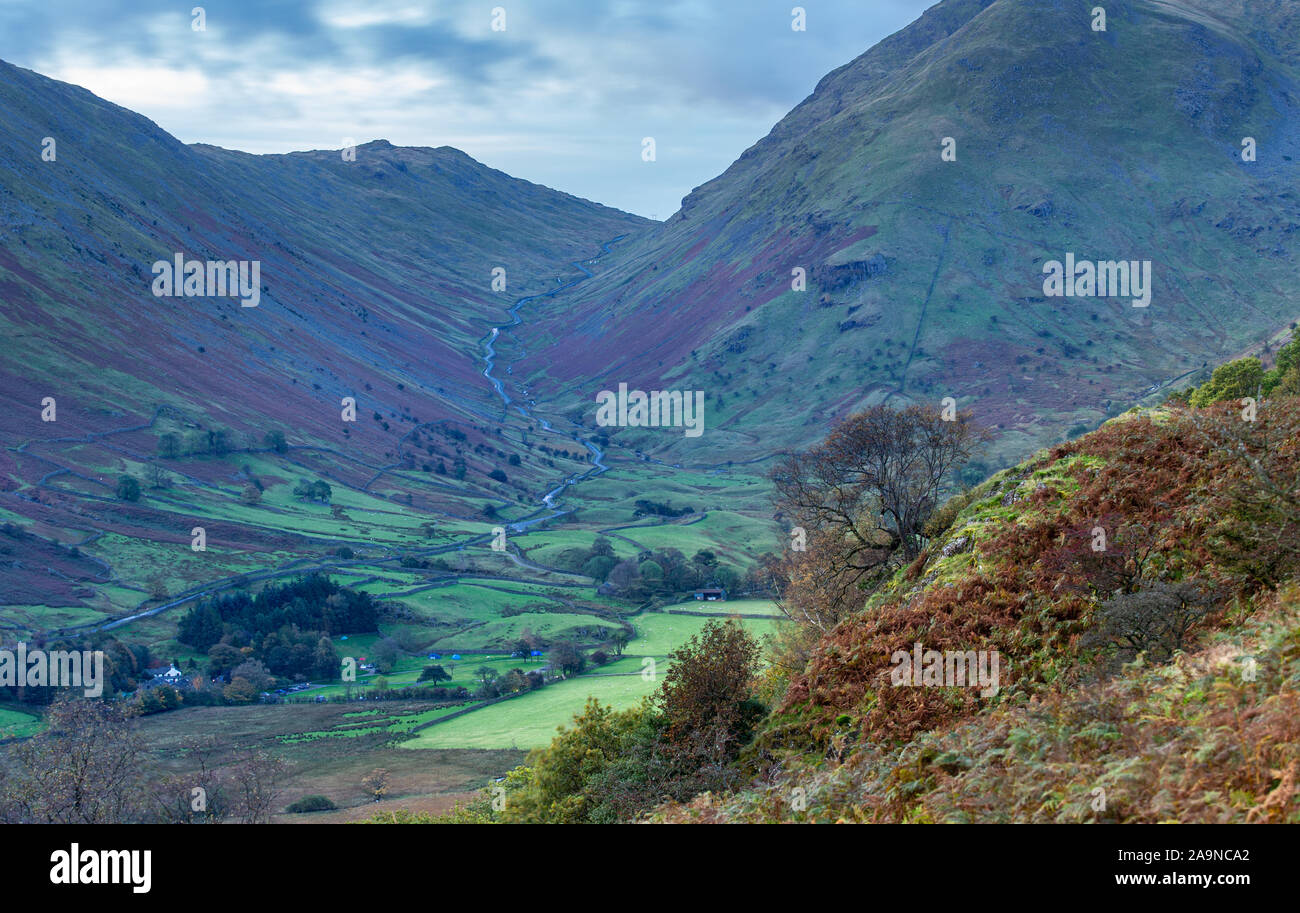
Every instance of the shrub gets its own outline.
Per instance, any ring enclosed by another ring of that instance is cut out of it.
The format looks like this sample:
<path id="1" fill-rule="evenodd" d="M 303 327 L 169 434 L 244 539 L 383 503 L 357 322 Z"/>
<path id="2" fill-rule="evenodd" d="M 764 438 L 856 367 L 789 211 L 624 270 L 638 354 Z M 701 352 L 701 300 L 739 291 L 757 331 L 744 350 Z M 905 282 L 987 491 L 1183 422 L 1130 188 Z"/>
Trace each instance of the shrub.
<path id="1" fill-rule="evenodd" d="M 1173 584 L 1158 582 L 1136 592 L 1119 594 L 1103 604 L 1098 613 L 1099 627 L 1090 635 L 1093 642 L 1117 643 L 1126 658 L 1142 653 L 1154 662 L 1165 662 L 1185 646 L 1191 628 L 1214 608 L 1213 601 L 1189 581 Z"/>
<path id="2" fill-rule="evenodd" d="M 295 814 L 325 811 L 337 809 L 337 805 L 327 797 L 320 795 L 308 795 L 288 805 L 285 812 Z"/>

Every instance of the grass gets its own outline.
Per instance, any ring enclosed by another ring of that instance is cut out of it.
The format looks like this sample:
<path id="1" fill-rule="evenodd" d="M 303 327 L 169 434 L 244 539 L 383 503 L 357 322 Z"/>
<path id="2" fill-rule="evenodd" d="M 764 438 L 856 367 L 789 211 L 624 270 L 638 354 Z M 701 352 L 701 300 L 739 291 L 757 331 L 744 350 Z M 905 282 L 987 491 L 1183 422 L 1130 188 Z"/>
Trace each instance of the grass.
<path id="1" fill-rule="evenodd" d="M 658 613 L 645 613 L 632 620 L 637 635 L 624 651 L 627 655 L 665 657 L 684 643 L 688 638 L 697 634 L 713 619 L 695 616 L 673 615 Z M 775 623 L 771 619 L 744 619 L 744 626 L 753 634 L 760 637 L 772 632 Z"/>
<path id="2" fill-rule="evenodd" d="M 401 743 L 401 748 L 412 749 L 442 748 L 527 749 L 549 744 L 559 726 L 566 724 L 582 707 L 589 695 L 617 708 L 632 706 L 653 692 L 658 682 L 645 680 L 639 675 L 600 676 L 582 675 L 469 713 L 448 722 L 432 726 L 418 733 L 414 739 Z"/>
<path id="3" fill-rule="evenodd" d="M 677 611 L 706 613 L 725 617 L 734 615 L 745 616 L 764 616 L 781 617 L 780 611 L 772 600 L 758 599 L 736 599 L 719 602 L 690 600 L 682 603 L 666 606 L 662 610 L 665 614 Z"/>
<path id="4" fill-rule="evenodd" d="M 35 734 L 45 727 L 40 717 L 31 713 L 6 707 L 0 707 L 0 739 L 27 737 Z"/>
<path id="5" fill-rule="evenodd" d="M 632 620 L 638 636 L 628 644 L 624 657 L 582 675 L 480 709 L 421 731 L 413 740 L 402 743 L 402 748 L 532 748 L 547 744 L 560 726 L 567 725 L 591 696 L 616 708 L 630 707 L 654 692 L 668 663 L 668 655 L 708 623 L 710 618 L 652 613 Z M 747 629 L 760 638 L 774 628 L 771 620 L 750 618 L 742 620 Z M 647 679 L 641 676 L 644 657 L 653 658 L 657 675 Z"/>

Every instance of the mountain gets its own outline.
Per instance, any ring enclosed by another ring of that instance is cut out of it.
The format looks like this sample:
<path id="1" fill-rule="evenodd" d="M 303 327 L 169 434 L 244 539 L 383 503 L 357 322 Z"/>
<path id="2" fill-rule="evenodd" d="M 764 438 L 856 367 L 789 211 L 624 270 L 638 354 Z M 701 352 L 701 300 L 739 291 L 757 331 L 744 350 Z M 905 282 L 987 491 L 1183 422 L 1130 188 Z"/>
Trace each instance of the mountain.
<path id="1" fill-rule="evenodd" d="M 1134 0 L 1106 5 L 1106 31 L 1094 31 L 1089 5 L 1033 0 L 943 0 L 913 24 L 822 79 L 813 93 L 717 178 L 692 191 L 673 218 L 621 244 L 614 265 L 554 305 L 530 313 L 517 338 L 527 353 L 513 373 L 551 410 L 591 418 L 594 393 L 623 381 L 633 389 L 703 389 L 707 398 L 706 432 L 698 441 L 653 430 L 622 431 L 616 441 L 668 454 L 739 458 L 817 438 L 834 416 L 873 402 L 937 402 L 950 395 L 999 434 L 995 462 L 1014 462 L 1041 444 L 1089 429 L 1160 388 L 1272 336 L 1300 315 L 1294 300 L 1300 210 L 1292 152 L 1300 127 L 1300 14 L 1285 0 Z M 1136 308 L 1128 297 L 1047 297 L 1043 266 L 1072 254 L 1078 261 L 1151 261 L 1150 306 Z M 806 270 L 807 291 L 792 291 L 792 269 Z M 1242 160 L 1246 137 L 1256 142 L 1257 160 Z M 955 140 L 955 161 L 943 161 L 944 138 Z"/>
<path id="2" fill-rule="evenodd" d="M 381 140 L 359 146 L 352 161 L 336 150 L 260 156 L 179 142 L 146 119 L 75 87 L 0 62 L 0 541 L 0 627 L 14 633 L 90 624 L 136 612 L 147 594 L 191 597 L 242 581 L 288 575 L 346 545 L 384 565 L 398 563 L 394 545 L 447 549 L 492 529 L 483 519 L 500 508 L 534 511 L 540 494 L 589 467 L 587 450 L 565 434 L 528 438 L 535 426 L 511 411 L 484 374 L 488 339 L 521 295 L 548 295 L 582 278 L 608 241 L 647 227 L 646 220 L 502 174 L 451 148 L 397 148 Z M 184 263 L 223 263 L 244 264 L 242 296 L 185 296 Z M 289 495 L 297 480 L 329 479 L 338 497 L 333 505 Z M 189 553 L 190 529 L 203 526 L 211 550 Z M 139 480 L 141 497 L 123 497 L 117 485 L 123 475 Z M 268 501 L 253 512 L 239 499 L 249 485 Z M 166 624 L 135 636 L 165 640 L 173 630 Z M 175 287 L 161 270 L 179 260 L 181 282 Z M 355 401 L 355 421 L 344 421 L 344 398 Z"/>
<path id="3" fill-rule="evenodd" d="M 146 119 L 76 88 L 0 62 L 0 330 L 6 340 L 0 366 L 0 435 L 39 438 L 41 398 L 55 396 L 62 435 L 104 431 L 165 405 L 241 430 L 280 426 L 303 438 L 339 442 L 341 397 L 354 396 L 361 419 L 351 431 L 363 450 L 382 452 L 406 430 L 365 420 L 373 411 L 406 421 L 500 415 L 500 401 L 481 375 L 482 339 L 519 295 L 555 288 L 555 275 L 581 276 L 570 261 L 598 254 L 602 243 L 647 225 L 646 220 L 507 176 L 451 148 L 397 148 L 381 140 L 360 146 L 350 162 L 338 150 L 259 156 L 179 142 Z M 257 307 L 243 307 L 233 298 L 155 297 L 153 263 L 184 259 L 259 261 L 261 292 Z M 492 291 L 493 269 L 505 268 L 506 290 Z M 46 137 L 54 139 L 54 162 L 41 158 Z"/>

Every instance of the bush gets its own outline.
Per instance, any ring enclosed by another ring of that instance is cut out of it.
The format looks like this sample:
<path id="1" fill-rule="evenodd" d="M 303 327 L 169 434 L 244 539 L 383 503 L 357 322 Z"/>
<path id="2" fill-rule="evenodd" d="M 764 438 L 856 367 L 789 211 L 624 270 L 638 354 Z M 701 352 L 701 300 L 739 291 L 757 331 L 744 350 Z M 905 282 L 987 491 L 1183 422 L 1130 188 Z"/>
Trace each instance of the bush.
<path id="1" fill-rule="evenodd" d="M 1161 582 L 1134 593 L 1122 593 L 1105 602 L 1099 612 L 1099 625 L 1090 639 L 1119 644 L 1122 653 L 1129 657 L 1143 652 L 1152 661 L 1165 662 L 1186 645 L 1190 629 L 1214 608 L 1214 602 L 1191 583 L 1168 584 Z"/>
<path id="2" fill-rule="evenodd" d="M 336 804 L 327 797 L 320 795 L 308 795 L 294 802 L 285 808 L 287 813 L 306 813 L 333 810 L 337 808 Z"/>
<path id="3" fill-rule="evenodd" d="M 130 475 L 121 475 L 118 480 L 115 491 L 116 497 L 122 500 L 133 502 L 139 501 L 140 495 L 140 486 L 138 481 Z"/>

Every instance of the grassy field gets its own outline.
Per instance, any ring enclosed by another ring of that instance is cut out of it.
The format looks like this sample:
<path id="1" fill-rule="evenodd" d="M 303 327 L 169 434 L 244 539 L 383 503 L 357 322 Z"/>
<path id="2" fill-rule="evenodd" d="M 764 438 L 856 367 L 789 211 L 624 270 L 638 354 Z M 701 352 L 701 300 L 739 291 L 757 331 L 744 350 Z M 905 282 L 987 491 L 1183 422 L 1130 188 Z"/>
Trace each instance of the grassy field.
<path id="1" fill-rule="evenodd" d="M 669 613 L 679 611 L 704 613 L 726 617 L 734 615 L 745 616 L 762 616 L 781 617 L 781 613 L 773 601 L 764 599 L 736 599 L 723 602 L 698 601 L 694 600 L 663 607 L 662 612 Z"/>
<path id="2" fill-rule="evenodd" d="M 634 705 L 654 691 L 663 672 L 667 671 L 669 654 L 702 629 L 711 619 L 704 617 L 647 613 L 632 620 L 637 635 L 627 646 L 624 657 L 585 674 L 546 687 L 421 730 L 414 739 L 400 744 L 405 749 L 443 748 L 526 749 L 548 744 L 558 727 L 568 724 L 590 696 L 619 709 Z M 743 618 L 744 627 L 760 639 L 773 629 L 774 621 L 760 618 Z M 656 676 L 643 679 L 644 658 L 654 659 Z"/>
<path id="3" fill-rule="evenodd" d="M 644 679 L 639 675 L 592 675 L 588 674 L 546 686 L 540 690 L 485 707 L 444 723 L 432 726 L 417 733 L 414 739 L 401 743 L 400 747 L 408 749 L 444 748 L 527 749 L 547 744 L 555 734 L 557 727 L 568 722 L 580 711 L 588 696 L 595 696 L 605 703 L 620 708 L 631 706 L 653 692 L 658 682 Z"/>
<path id="4" fill-rule="evenodd" d="M 44 725 L 40 717 L 25 711 L 0 706 L 0 739 L 23 737 L 31 736 L 40 731 Z"/>

